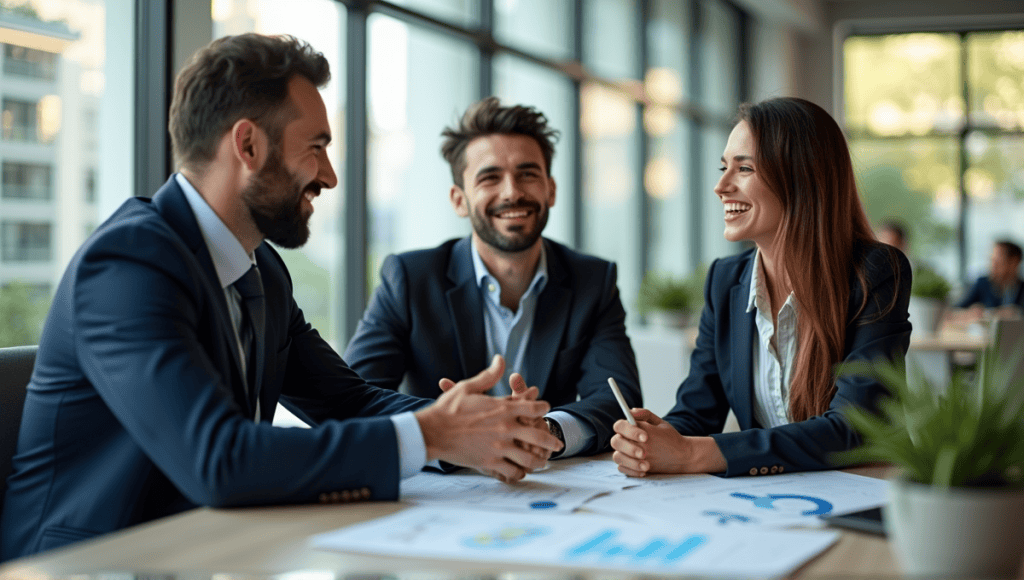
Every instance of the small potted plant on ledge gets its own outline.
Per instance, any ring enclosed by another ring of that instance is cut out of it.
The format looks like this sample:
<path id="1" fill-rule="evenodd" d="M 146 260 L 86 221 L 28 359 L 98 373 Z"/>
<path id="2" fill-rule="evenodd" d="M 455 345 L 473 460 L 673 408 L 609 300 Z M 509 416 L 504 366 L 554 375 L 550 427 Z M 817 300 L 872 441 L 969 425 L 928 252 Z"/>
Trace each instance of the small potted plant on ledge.
<path id="1" fill-rule="evenodd" d="M 683 328 L 689 325 L 703 304 L 703 287 L 706 270 L 699 268 L 688 276 L 678 279 L 665 274 L 649 273 L 643 277 L 638 294 L 638 307 L 641 314 L 645 316 L 648 322 L 656 326 L 671 328 Z"/>
<path id="2" fill-rule="evenodd" d="M 940 274 L 928 267 L 921 265 L 914 270 L 911 291 L 911 299 L 909 308 L 911 321 L 914 330 L 934 334 L 939 330 L 945 310 L 947 297 L 951 289 L 950 283 Z"/>
<path id="3" fill-rule="evenodd" d="M 890 479 L 889 503 L 883 510 L 885 524 L 896 559 L 907 575 L 926 577 L 988 578 L 1017 577 L 1024 553 L 1024 381 L 1007 373 L 1019 365 L 998 361 L 992 349 L 982 353 L 976 384 L 958 373 L 945 385 L 931 385 L 918 369 L 911 368 L 909 382 L 901 364 L 880 364 L 843 367 L 842 373 L 877 376 L 890 390 L 893 396 L 880 402 L 878 415 L 851 406 L 845 413 L 852 426 L 862 435 L 864 445 L 840 456 L 842 462 L 881 461 L 895 466 L 897 475 Z"/>

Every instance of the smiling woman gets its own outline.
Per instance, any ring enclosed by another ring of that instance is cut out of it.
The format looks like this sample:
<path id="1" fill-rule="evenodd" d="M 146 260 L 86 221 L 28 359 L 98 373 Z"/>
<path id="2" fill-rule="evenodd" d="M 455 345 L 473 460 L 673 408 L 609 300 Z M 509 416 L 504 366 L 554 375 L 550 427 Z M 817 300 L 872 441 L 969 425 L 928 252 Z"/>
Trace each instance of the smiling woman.
<path id="1" fill-rule="evenodd" d="M 784 98 L 743 106 L 722 156 L 722 176 L 714 190 L 724 207 L 725 237 L 731 241 L 750 240 L 756 247 L 741 254 L 715 261 L 709 269 L 703 312 L 689 377 L 680 385 L 676 406 L 662 420 L 646 409 L 633 409 L 637 427 L 618 420 L 612 444 L 621 471 L 637 477 L 650 473 L 723 472 L 727 475 L 754 475 L 835 467 L 829 456 L 860 443 L 841 414 L 845 405 L 873 408 L 885 390 L 876 380 L 834 376 L 835 365 L 853 360 L 898 359 L 907 353 L 910 333 L 907 310 L 910 286 L 909 264 L 901 252 L 875 241 L 860 203 L 845 137 L 833 119 L 820 107 L 802 99 Z M 742 431 L 721 433 L 730 407 L 735 413 Z"/>

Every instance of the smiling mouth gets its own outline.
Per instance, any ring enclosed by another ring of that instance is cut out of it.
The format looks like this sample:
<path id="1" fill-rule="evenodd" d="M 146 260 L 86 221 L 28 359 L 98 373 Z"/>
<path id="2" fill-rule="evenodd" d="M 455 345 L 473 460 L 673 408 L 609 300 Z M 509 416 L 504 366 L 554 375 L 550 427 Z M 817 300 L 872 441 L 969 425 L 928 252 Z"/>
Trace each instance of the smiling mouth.
<path id="1" fill-rule="evenodd" d="M 732 218 L 737 217 L 748 211 L 752 208 L 752 205 L 744 203 L 732 202 L 724 204 L 725 216 L 727 218 Z"/>
<path id="2" fill-rule="evenodd" d="M 523 209 L 515 209 L 511 210 L 507 210 L 493 213 L 492 216 L 499 219 L 519 219 L 528 217 L 532 212 L 531 210 Z"/>

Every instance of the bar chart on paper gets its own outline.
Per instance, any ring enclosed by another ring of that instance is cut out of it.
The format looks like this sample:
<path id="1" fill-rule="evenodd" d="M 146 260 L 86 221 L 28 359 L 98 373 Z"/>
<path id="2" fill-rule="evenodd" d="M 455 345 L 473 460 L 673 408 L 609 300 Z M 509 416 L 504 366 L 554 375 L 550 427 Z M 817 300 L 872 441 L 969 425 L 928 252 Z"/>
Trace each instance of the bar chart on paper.
<path id="1" fill-rule="evenodd" d="M 556 566 L 574 569 L 616 569 L 654 573 L 687 574 L 730 578 L 784 576 L 832 544 L 839 536 L 834 532 L 789 530 L 696 528 L 684 523 L 659 525 L 641 524 L 601 515 L 522 512 L 515 513 L 436 506 L 421 506 L 408 509 L 393 515 L 313 537 L 310 542 L 318 549 L 415 558 L 474 561 L 498 564 Z"/>

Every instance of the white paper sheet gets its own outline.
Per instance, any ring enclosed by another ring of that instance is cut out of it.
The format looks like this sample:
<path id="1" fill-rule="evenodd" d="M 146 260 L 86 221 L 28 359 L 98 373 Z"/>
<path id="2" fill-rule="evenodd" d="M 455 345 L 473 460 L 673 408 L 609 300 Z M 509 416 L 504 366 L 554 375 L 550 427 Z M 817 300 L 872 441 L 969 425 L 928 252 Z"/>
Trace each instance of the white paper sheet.
<path id="1" fill-rule="evenodd" d="M 311 541 L 315 548 L 380 555 L 449 560 L 477 561 L 509 565 L 547 565 L 577 569 L 625 570 L 634 573 L 688 574 L 715 577 L 743 578 L 750 577 L 764 578 L 784 576 L 835 542 L 839 535 L 834 532 L 769 530 L 757 528 L 724 529 L 714 526 L 696 526 L 688 523 L 644 525 L 604 516 L 584 514 L 565 515 L 547 512 L 506 513 L 436 506 L 413 507 L 393 515 L 313 537 Z"/>
<path id="2" fill-rule="evenodd" d="M 435 504 L 468 506 L 478 508 L 517 511 L 528 510 L 540 510 L 569 512 L 580 506 L 589 499 L 603 493 L 621 488 L 596 481 L 581 481 L 574 483 L 568 479 L 560 478 L 544 479 L 532 474 L 522 481 L 512 484 L 505 484 L 492 477 L 469 471 L 447 474 L 423 472 L 400 482 L 400 499 L 422 505 Z"/>
<path id="3" fill-rule="evenodd" d="M 754 526 L 822 526 L 820 516 L 845 513 L 882 506 L 886 501 L 886 481 L 837 471 L 823 471 L 755 477 L 721 478 L 695 478 L 666 482 L 661 485 L 630 489 L 595 498 L 586 504 L 587 510 L 599 513 L 620 515 L 652 521 L 685 522 L 695 524 L 710 524 L 718 527 L 732 529 Z"/>
<path id="4" fill-rule="evenodd" d="M 524 481 L 537 481 L 566 487 L 583 486 L 598 486 L 609 489 L 623 489 L 637 487 L 650 487 L 666 485 L 672 485 L 677 482 L 699 479 L 720 479 L 706 474 L 682 475 L 653 475 L 642 478 L 632 478 L 620 473 L 610 453 L 595 457 L 579 457 L 549 461 L 548 469 L 527 475 Z"/>

